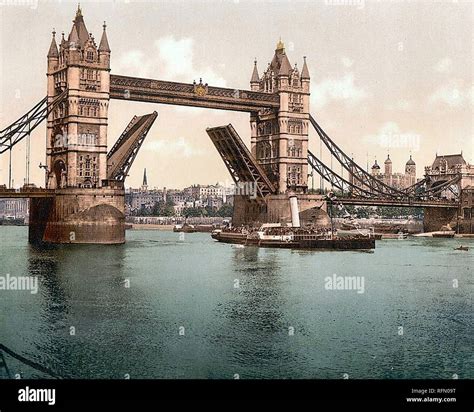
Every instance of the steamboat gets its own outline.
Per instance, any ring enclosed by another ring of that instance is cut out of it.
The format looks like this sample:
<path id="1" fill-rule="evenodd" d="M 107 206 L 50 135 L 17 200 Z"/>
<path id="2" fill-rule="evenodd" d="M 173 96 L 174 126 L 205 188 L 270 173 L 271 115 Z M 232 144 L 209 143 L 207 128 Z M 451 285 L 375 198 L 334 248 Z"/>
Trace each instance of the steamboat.
<path id="1" fill-rule="evenodd" d="M 212 232 L 211 237 L 220 242 L 252 246 L 265 247 L 299 249 L 318 249 L 341 250 L 366 250 L 375 249 L 375 238 L 369 233 L 367 236 L 359 235 L 339 237 L 330 230 L 322 230 L 308 229 L 290 226 L 283 226 L 278 223 L 262 224 L 258 229 L 240 228 L 219 229 Z"/>
<path id="2" fill-rule="evenodd" d="M 365 233 L 359 230 L 352 232 L 339 235 L 334 229 L 331 214 L 331 228 L 322 228 L 318 229 L 301 227 L 298 206 L 297 195 L 290 195 L 289 199 L 291 214 L 291 223 L 284 225 L 280 223 L 267 223 L 263 224 L 257 229 L 245 227 L 221 229 L 214 230 L 211 234 L 212 238 L 220 242 L 262 247 L 298 249 L 354 250 L 366 250 L 375 249 L 375 237 L 373 231 Z M 334 197 L 329 200 L 333 201 Z"/>

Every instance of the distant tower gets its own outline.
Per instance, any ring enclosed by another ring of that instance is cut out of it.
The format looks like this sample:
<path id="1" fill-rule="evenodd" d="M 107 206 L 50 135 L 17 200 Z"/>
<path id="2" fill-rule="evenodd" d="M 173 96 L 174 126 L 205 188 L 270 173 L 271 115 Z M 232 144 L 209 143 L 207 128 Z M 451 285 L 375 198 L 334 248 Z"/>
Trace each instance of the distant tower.
<path id="1" fill-rule="evenodd" d="M 410 186 L 416 183 L 416 165 L 414 161 L 413 162 L 412 157 L 411 154 L 409 159 L 406 163 L 405 169 L 405 173 L 407 178 L 407 184 Z"/>
<path id="2" fill-rule="evenodd" d="M 146 168 L 145 167 L 144 172 L 142 186 L 143 187 L 141 187 L 143 191 L 146 191 L 148 187 L 147 180 Z"/>
<path id="3" fill-rule="evenodd" d="M 384 183 L 390 186 L 392 185 L 392 162 L 388 153 L 387 158 L 384 163 Z"/>
<path id="4" fill-rule="evenodd" d="M 78 7 L 71 31 L 67 39 L 63 35 L 58 50 L 54 32 L 48 55 L 48 69 L 47 74 L 48 86 L 47 95 L 49 103 L 62 92 L 67 89 L 67 99 L 48 115 L 47 130 L 47 164 L 49 172 L 47 184 L 48 188 L 70 187 L 93 188 L 101 187 L 102 180 L 106 179 L 107 153 L 107 126 L 110 80 L 110 52 L 104 23 L 102 37 L 98 48 L 93 37 L 88 31 L 85 25 L 81 8 Z"/>
<path id="5" fill-rule="evenodd" d="M 308 143 L 309 113 L 310 79 L 305 57 L 301 74 L 296 65 L 292 67 L 286 54 L 283 42 L 279 40 L 273 58 L 260 78 L 255 60 L 250 85 L 252 91 L 278 94 L 280 99 L 280 106 L 279 111 L 270 111 L 266 110 L 251 114 L 251 152 L 263 167 L 272 182 L 276 185 L 279 193 L 284 193 L 290 190 L 299 193 L 306 193 L 308 169 L 307 157 Z"/>
<path id="6" fill-rule="evenodd" d="M 385 176 L 387 177 L 392 175 L 392 162 L 388 154 L 387 158 L 384 163 L 385 169 Z"/>
<path id="7" fill-rule="evenodd" d="M 375 158 L 375 162 L 371 169 L 373 177 L 374 176 L 376 176 L 380 174 L 380 166 L 378 164 L 376 159 Z"/>

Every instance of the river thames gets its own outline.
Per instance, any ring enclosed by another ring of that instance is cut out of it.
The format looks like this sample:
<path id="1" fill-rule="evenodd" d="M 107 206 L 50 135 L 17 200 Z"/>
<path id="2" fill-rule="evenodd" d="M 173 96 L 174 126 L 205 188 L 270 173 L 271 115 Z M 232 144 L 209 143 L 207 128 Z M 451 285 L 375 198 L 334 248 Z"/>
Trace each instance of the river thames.
<path id="1" fill-rule="evenodd" d="M 0 227 L 0 277 L 38 277 L 38 293 L 26 290 L 0 290 L 0 343 L 21 355 L 50 369 L 60 376 L 78 378 L 242 378 L 398 379 L 402 378 L 429 379 L 474 378 L 473 337 L 473 260 L 474 240 L 418 238 L 377 241 L 375 252 L 337 252 L 264 249 L 217 243 L 204 233 L 182 234 L 160 231 L 127 231 L 127 244 L 116 246 L 63 245 L 46 249 L 35 248 L 27 243 L 27 227 Z M 340 277 L 357 277 L 363 281 L 363 290 L 328 290 L 327 278 Z M 49 377 L 5 354 L 10 373 L 25 378 L 45 378 Z M 468 252 L 453 250 L 461 244 L 471 247 Z"/>

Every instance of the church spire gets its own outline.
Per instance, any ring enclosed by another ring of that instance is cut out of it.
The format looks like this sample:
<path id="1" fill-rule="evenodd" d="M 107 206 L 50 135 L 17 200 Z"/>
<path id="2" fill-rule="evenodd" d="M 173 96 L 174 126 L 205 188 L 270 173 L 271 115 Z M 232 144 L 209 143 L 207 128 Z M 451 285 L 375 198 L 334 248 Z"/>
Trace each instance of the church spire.
<path id="1" fill-rule="evenodd" d="M 99 46 L 99 52 L 110 52 L 111 51 L 109 45 L 106 33 L 106 22 L 104 21 L 103 27 L 103 31 Z"/>
<path id="2" fill-rule="evenodd" d="M 147 184 L 147 178 L 146 169 L 145 167 L 144 172 L 143 179 L 142 188 L 146 189 L 148 185 Z"/>
<path id="3" fill-rule="evenodd" d="M 47 57 L 50 58 L 58 58 L 59 56 L 59 54 L 57 46 L 55 39 L 55 35 L 56 33 L 54 29 L 53 30 L 52 35 L 52 39 L 49 51 Z"/>

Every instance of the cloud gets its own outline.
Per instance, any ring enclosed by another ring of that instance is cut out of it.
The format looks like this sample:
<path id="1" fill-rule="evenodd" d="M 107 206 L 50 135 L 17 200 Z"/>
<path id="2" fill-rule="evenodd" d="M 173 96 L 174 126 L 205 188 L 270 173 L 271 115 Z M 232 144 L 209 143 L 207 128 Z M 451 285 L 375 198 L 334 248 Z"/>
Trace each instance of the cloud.
<path id="1" fill-rule="evenodd" d="M 180 76 L 188 73 L 193 70 L 193 46 L 194 42 L 192 38 L 175 39 L 174 36 L 170 35 L 159 39 L 155 42 L 155 46 L 158 50 L 158 56 L 161 61 L 165 63 L 164 70 L 167 77 Z"/>
<path id="2" fill-rule="evenodd" d="M 408 149 L 413 151 L 417 151 L 420 149 L 421 135 L 412 131 L 402 132 L 399 126 L 396 122 L 390 121 L 383 124 L 379 130 L 374 134 L 365 136 L 363 140 L 372 145 L 376 145 L 388 149 Z"/>
<path id="3" fill-rule="evenodd" d="M 346 67 L 349 68 L 353 66 L 354 61 L 347 57 L 342 57 L 341 60 L 342 64 Z"/>
<path id="4" fill-rule="evenodd" d="M 207 153 L 199 147 L 193 147 L 188 140 L 183 137 L 172 139 L 161 139 L 153 141 L 149 141 L 145 143 L 144 150 L 158 152 L 164 156 L 177 156 L 181 158 L 189 158 L 197 156 L 205 155 Z"/>
<path id="5" fill-rule="evenodd" d="M 131 50 L 119 56 L 117 60 L 116 66 L 120 74 L 128 74 L 139 77 L 148 77 L 151 71 L 150 59 L 145 58 L 145 53 L 140 50 Z"/>
<path id="6" fill-rule="evenodd" d="M 440 73 L 446 73 L 451 71 L 452 67 L 453 64 L 451 59 L 447 57 L 446 57 L 437 62 L 435 66 L 434 65 L 434 70 Z"/>
<path id="7" fill-rule="evenodd" d="M 213 86 L 225 87 L 226 83 L 225 79 L 217 74 L 212 67 L 204 65 L 197 64 L 195 60 L 195 43 L 193 38 L 187 37 L 178 39 L 171 35 L 158 38 L 153 45 L 155 50 L 151 53 L 136 49 L 124 53 L 118 57 L 116 65 L 117 72 L 141 77 L 149 77 L 157 79 L 183 82 L 190 83 L 194 80 L 198 81 L 202 76 L 203 82 Z"/>
<path id="8" fill-rule="evenodd" d="M 397 103 L 391 104 L 388 107 L 389 110 L 393 110 L 408 111 L 412 109 L 413 107 L 413 103 L 409 101 L 404 99 L 401 99 L 396 102 Z"/>
<path id="9" fill-rule="evenodd" d="M 368 97 L 368 93 L 354 84 L 354 73 L 349 73 L 338 79 L 330 79 L 330 78 L 323 80 L 320 84 L 313 83 L 311 88 L 312 90 L 311 95 L 312 103 L 315 107 L 320 108 L 332 101 L 341 101 L 349 105 L 355 104 Z"/>
<path id="10" fill-rule="evenodd" d="M 469 88 L 465 88 L 461 82 L 454 80 L 452 80 L 447 83 L 441 86 L 436 90 L 433 93 L 429 98 L 429 103 L 433 105 L 441 104 L 446 105 L 452 108 L 456 108 L 471 105 L 473 105 L 474 101 L 474 91 L 474 85 Z"/>

